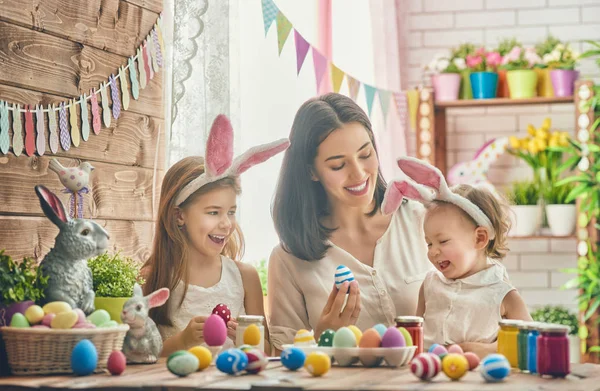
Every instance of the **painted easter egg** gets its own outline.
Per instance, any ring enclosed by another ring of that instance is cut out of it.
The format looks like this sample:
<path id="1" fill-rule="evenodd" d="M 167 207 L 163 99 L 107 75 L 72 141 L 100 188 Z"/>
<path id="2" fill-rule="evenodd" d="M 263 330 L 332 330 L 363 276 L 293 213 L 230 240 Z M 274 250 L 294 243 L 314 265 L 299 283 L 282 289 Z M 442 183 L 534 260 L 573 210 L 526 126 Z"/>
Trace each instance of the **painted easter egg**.
<path id="1" fill-rule="evenodd" d="M 17 312 L 12 316 L 10 324 L 11 327 L 22 328 L 26 328 L 30 327 L 30 325 L 25 315 L 22 314 Z"/>
<path id="2" fill-rule="evenodd" d="M 64 312 L 58 313 L 51 322 L 51 328 L 56 329 L 69 329 L 73 327 L 77 322 L 78 318 L 78 314 L 73 310 L 69 310 Z"/>
<path id="3" fill-rule="evenodd" d="M 238 349 L 228 349 L 218 355 L 216 362 L 216 366 L 219 371 L 229 374 L 233 375 L 238 373 L 242 371 L 247 367 L 248 363 L 248 358 L 246 354 L 242 351 Z"/>
<path id="4" fill-rule="evenodd" d="M 71 353 L 71 368 L 74 373 L 79 376 L 84 376 L 92 374 L 97 367 L 98 357 L 97 351 L 95 345 L 90 341 L 84 338 L 75 345 Z"/>
<path id="5" fill-rule="evenodd" d="M 467 360 L 469 364 L 469 370 L 471 371 L 475 370 L 478 366 L 480 362 L 479 358 L 475 353 L 471 352 L 467 352 L 463 354 Z"/>
<path id="6" fill-rule="evenodd" d="M 49 327 L 50 327 L 52 321 L 56 314 L 52 313 L 47 313 L 49 314 L 45 314 L 42 320 L 42 322 L 41 324 L 46 326 Z"/>
<path id="7" fill-rule="evenodd" d="M 304 365 L 306 358 L 306 354 L 301 349 L 294 347 L 290 347 L 282 351 L 281 356 L 281 362 L 283 366 L 290 370 L 294 371 L 300 368 Z"/>
<path id="8" fill-rule="evenodd" d="M 499 382 L 505 379 L 509 375 L 511 370 L 510 365 L 506 357 L 500 354 L 490 354 L 484 358 L 481 362 L 480 368 L 480 372 L 483 378 L 488 382 Z"/>
<path id="9" fill-rule="evenodd" d="M 444 359 L 444 358 L 448 353 L 447 349 L 443 346 L 438 344 L 432 344 L 428 351 L 429 353 L 433 353 L 437 355 L 442 359 Z"/>
<path id="10" fill-rule="evenodd" d="M 333 338 L 333 342 L 332 346 L 336 348 L 352 348 L 357 346 L 357 343 L 355 335 L 348 327 L 342 327 L 338 329 Z"/>
<path id="11" fill-rule="evenodd" d="M 440 359 L 437 355 L 430 353 L 421 353 L 414 358 L 411 362 L 410 367 L 411 372 L 417 377 L 422 380 L 427 381 L 432 379 L 439 374 L 442 368 L 442 363 Z"/>
<path id="12" fill-rule="evenodd" d="M 125 371 L 126 367 L 126 357 L 121 351 L 115 350 L 109 356 L 107 363 L 107 368 L 110 373 L 115 376 L 120 375 Z"/>
<path id="13" fill-rule="evenodd" d="M 447 353 L 463 354 L 464 356 L 464 352 L 462 348 L 457 344 L 452 344 L 454 345 L 449 346 L 447 350 L 449 352 Z"/>
<path id="14" fill-rule="evenodd" d="M 231 312 L 229 308 L 225 304 L 221 303 L 214 307 L 211 313 L 220 316 L 226 324 L 231 320 Z"/>
<path id="15" fill-rule="evenodd" d="M 445 374 L 452 380 L 458 380 L 462 377 L 468 372 L 469 368 L 469 364 L 466 358 L 462 355 L 454 353 L 449 353 L 442 359 L 442 369 Z"/>
<path id="16" fill-rule="evenodd" d="M 52 314 L 57 314 L 63 312 L 70 311 L 73 309 L 72 308 L 68 303 L 60 301 L 56 301 L 45 304 L 42 308 L 45 314 L 54 313 Z"/>
<path id="17" fill-rule="evenodd" d="M 92 323 L 90 323 L 86 321 L 87 322 L 81 323 L 77 323 L 71 328 L 76 329 L 94 329 L 98 327 Z"/>
<path id="18" fill-rule="evenodd" d="M 246 371 L 251 374 L 256 374 L 260 372 L 266 368 L 268 364 L 268 360 L 265 353 L 258 349 L 253 349 L 245 352 L 247 356 L 248 360 L 248 364 L 246 368 Z"/>
<path id="19" fill-rule="evenodd" d="M 344 265 L 340 265 L 336 268 L 335 277 L 335 284 L 338 290 L 339 289 L 340 289 L 344 282 L 351 282 L 355 280 L 354 276 L 352 272 L 349 268 Z"/>
<path id="20" fill-rule="evenodd" d="M 327 373 L 331 367 L 331 361 L 330 356 L 322 352 L 317 351 L 309 354 L 306 358 L 304 366 L 306 369 L 312 376 L 317 377 L 321 376 Z"/>
<path id="21" fill-rule="evenodd" d="M 381 337 L 378 332 L 373 328 L 365 330 L 360 341 L 359 346 L 361 348 L 377 348 L 381 346 Z"/>
<path id="22" fill-rule="evenodd" d="M 413 340 L 411 335 L 406 328 L 402 327 L 398 327 L 398 329 L 404 337 L 406 345 L 404 345 L 409 347 L 414 345 Z"/>
<path id="23" fill-rule="evenodd" d="M 87 318 L 88 322 L 92 323 L 97 326 L 100 326 L 105 323 L 111 320 L 110 315 L 107 311 L 102 309 L 98 309 L 91 313 Z"/>
<path id="24" fill-rule="evenodd" d="M 383 336 L 387 330 L 387 328 L 385 325 L 381 324 L 377 324 L 373 327 L 380 335 L 380 337 L 384 337 Z"/>
<path id="25" fill-rule="evenodd" d="M 199 365 L 197 357 L 189 352 L 184 350 L 180 350 L 173 353 L 168 357 L 167 362 L 167 369 L 176 376 L 183 377 L 187 376 L 197 370 Z"/>
<path id="26" fill-rule="evenodd" d="M 204 340 L 208 346 L 221 346 L 225 343 L 227 336 L 227 330 L 226 325 L 222 318 L 218 315 L 212 314 L 206 320 L 204 324 Z"/>
<path id="27" fill-rule="evenodd" d="M 259 345 L 261 338 L 261 333 L 259 327 L 255 324 L 251 324 L 244 330 L 243 337 L 243 343 L 248 345 L 255 346 Z"/>
<path id="28" fill-rule="evenodd" d="M 246 344 L 244 344 L 238 347 L 237 348 L 245 352 L 249 350 L 255 349 L 255 346 L 250 345 Z"/>
<path id="29" fill-rule="evenodd" d="M 294 345 L 299 346 L 312 346 L 316 345 L 316 342 L 314 338 L 313 332 L 303 329 L 299 329 L 295 335 L 294 340 Z"/>
<path id="30" fill-rule="evenodd" d="M 24 314 L 28 321 L 30 325 L 35 325 L 41 323 L 45 315 L 43 310 L 41 306 L 35 305 L 31 305 L 33 306 L 28 307 Z"/>
<path id="31" fill-rule="evenodd" d="M 189 349 L 188 352 L 194 355 L 198 360 L 198 366 L 197 370 L 202 370 L 207 368 L 211 364 L 212 360 L 212 354 L 209 349 L 203 346 L 196 346 Z"/>
<path id="32" fill-rule="evenodd" d="M 332 329 L 328 329 L 321 333 L 321 334 L 319 338 L 318 346 L 325 347 L 329 347 L 333 346 L 333 339 L 335 335 L 335 331 Z"/>
<path id="33" fill-rule="evenodd" d="M 383 336 L 381 346 L 384 348 L 389 348 L 402 347 L 406 346 L 406 342 L 403 335 L 397 328 L 392 326 L 393 327 L 389 327 Z"/>
<path id="34" fill-rule="evenodd" d="M 357 326 L 353 325 L 348 325 L 350 326 L 346 326 L 354 333 L 357 343 L 358 344 L 359 344 L 363 334 L 362 332 Z"/>
<path id="35" fill-rule="evenodd" d="M 73 310 L 77 313 L 78 317 L 76 324 L 87 323 L 86 315 L 85 314 L 81 309 L 77 308 Z"/>

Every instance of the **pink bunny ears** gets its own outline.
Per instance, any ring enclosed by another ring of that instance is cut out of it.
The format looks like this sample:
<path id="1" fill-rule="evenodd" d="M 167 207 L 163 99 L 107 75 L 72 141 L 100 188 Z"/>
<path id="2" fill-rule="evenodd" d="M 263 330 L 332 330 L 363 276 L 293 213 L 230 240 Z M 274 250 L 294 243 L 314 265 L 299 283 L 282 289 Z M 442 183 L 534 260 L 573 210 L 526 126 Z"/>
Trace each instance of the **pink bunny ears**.
<path id="1" fill-rule="evenodd" d="M 205 172 L 183 188 L 176 198 L 176 205 L 179 206 L 193 193 L 206 184 L 231 176 L 238 176 L 253 166 L 261 163 L 267 160 L 273 156 L 285 150 L 289 147 L 290 143 L 288 139 L 283 139 L 267 144 L 260 145 L 252 148 L 233 160 L 233 130 L 230 121 L 226 116 L 221 114 L 216 117 L 211 128 L 206 147 L 205 164 Z"/>
<path id="2" fill-rule="evenodd" d="M 403 171 L 400 176 L 389 183 L 382 204 L 382 212 L 385 214 L 393 213 L 399 206 L 403 198 L 406 198 L 426 203 L 436 200 L 452 203 L 462 209 L 470 216 L 474 219 L 478 226 L 485 227 L 488 231 L 490 239 L 495 238 L 495 231 L 489 218 L 482 210 L 469 200 L 457 194 L 453 193 L 448 186 L 444 177 L 440 170 L 435 167 L 415 158 L 408 157 L 404 157 L 397 160 L 399 168 Z"/>

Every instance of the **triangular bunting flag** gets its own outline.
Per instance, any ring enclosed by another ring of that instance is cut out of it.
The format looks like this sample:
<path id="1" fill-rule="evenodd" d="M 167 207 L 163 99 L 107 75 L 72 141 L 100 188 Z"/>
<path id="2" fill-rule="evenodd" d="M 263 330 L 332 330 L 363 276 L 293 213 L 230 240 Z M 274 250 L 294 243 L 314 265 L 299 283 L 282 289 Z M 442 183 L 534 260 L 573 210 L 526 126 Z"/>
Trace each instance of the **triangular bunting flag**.
<path id="1" fill-rule="evenodd" d="M 331 78 L 333 86 L 333 92 L 334 92 L 338 93 L 342 84 L 345 73 L 340 69 L 332 63 L 331 66 Z"/>
<path id="2" fill-rule="evenodd" d="M 312 47 L 313 60 L 315 71 L 317 90 L 318 90 L 321 82 L 325 73 L 327 66 L 327 60 L 319 51 Z"/>
<path id="3" fill-rule="evenodd" d="M 402 125 L 405 130 L 407 124 L 408 123 L 406 123 L 407 111 L 407 102 L 406 95 L 403 91 L 399 93 L 393 93 L 394 98 L 398 115 L 399 115 L 401 125 Z"/>
<path id="4" fill-rule="evenodd" d="M 297 30 L 294 30 L 295 41 L 297 61 L 297 74 L 299 74 L 310 46 L 308 42 L 299 34 Z"/>
<path id="5" fill-rule="evenodd" d="M 279 12 L 276 18 L 277 29 L 278 43 L 279 55 L 281 55 L 282 50 L 289 35 L 292 28 L 291 22 L 287 19 L 283 13 Z"/>
<path id="6" fill-rule="evenodd" d="M 262 0 L 262 7 L 264 26 L 265 31 L 265 35 L 267 34 L 269 29 L 273 22 L 276 18 L 279 10 L 272 0 Z"/>
<path id="7" fill-rule="evenodd" d="M 419 96 L 419 91 L 416 89 L 411 89 L 406 92 L 409 112 L 410 116 L 410 125 L 412 130 L 416 132 L 417 122 L 417 112 Z"/>
<path id="8" fill-rule="evenodd" d="M 368 115 L 371 116 L 372 108 L 375 95 L 376 91 L 376 88 L 365 83 L 364 86 L 367 104 L 368 111 Z"/>
<path id="9" fill-rule="evenodd" d="M 0 152 L 3 154 L 8 154 L 10 146 L 9 128 L 8 107 L 6 102 L 0 101 Z"/>
<path id="10" fill-rule="evenodd" d="M 346 75 L 346 77 L 350 94 L 350 98 L 353 100 L 356 100 L 360 86 L 360 81 L 359 81 L 348 75 Z"/>
<path id="11" fill-rule="evenodd" d="M 389 105 L 391 96 L 391 91 L 385 90 L 378 90 L 380 104 L 383 113 L 384 121 L 386 120 L 389 109 Z"/>

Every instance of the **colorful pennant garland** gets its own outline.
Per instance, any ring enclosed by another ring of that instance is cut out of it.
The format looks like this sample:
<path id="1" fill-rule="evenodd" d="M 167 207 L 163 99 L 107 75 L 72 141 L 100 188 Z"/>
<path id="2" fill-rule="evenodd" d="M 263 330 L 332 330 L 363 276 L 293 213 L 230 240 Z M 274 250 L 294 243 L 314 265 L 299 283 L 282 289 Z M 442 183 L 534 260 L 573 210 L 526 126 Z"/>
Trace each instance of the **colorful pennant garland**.
<path id="1" fill-rule="evenodd" d="M 374 87 L 358 80 L 349 75 L 334 64 L 321 53 L 316 48 L 306 41 L 276 5 L 273 0 L 262 0 L 263 23 L 266 36 L 274 21 L 277 29 L 278 52 L 280 56 L 292 30 L 293 31 L 296 53 L 297 75 L 304 65 L 308 50 L 312 49 L 317 91 L 326 72 L 330 72 L 333 90 L 339 93 L 345 77 L 348 85 L 350 98 L 356 101 L 361 84 L 363 86 L 369 115 L 371 115 L 374 101 L 377 96 L 385 120 L 389 111 L 391 101 L 393 98 L 399 117 L 404 125 L 410 114 L 410 123 L 414 131 L 416 119 L 416 106 L 411 108 L 411 105 L 419 103 L 407 98 L 410 91 L 397 92 Z"/>
<path id="2" fill-rule="evenodd" d="M 59 144 L 65 152 L 72 146 L 79 147 L 81 139 L 88 141 L 90 133 L 90 118 L 92 131 L 98 135 L 104 122 L 105 127 L 110 127 L 111 117 L 116 120 L 120 117 L 122 110 L 128 110 L 130 106 L 130 95 L 137 101 L 139 97 L 139 88 L 144 89 L 164 64 L 164 43 L 162 33 L 162 16 L 160 16 L 137 50 L 135 55 L 128 58 L 127 65 L 121 66 L 116 74 L 111 74 L 106 82 L 102 83 L 98 89 L 92 89 L 89 93 L 59 104 L 49 104 L 46 109 L 41 104 L 29 105 L 9 104 L 0 98 L 0 154 L 8 154 L 11 146 L 9 132 L 11 111 L 12 113 L 12 152 L 19 157 L 23 151 L 30 157 L 36 153 L 41 156 L 45 154 L 47 144 L 52 155 L 59 151 Z M 102 119 L 100 115 L 98 96 L 100 94 L 102 110 Z M 48 117 L 48 127 L 46 132 L 45 117 L 46 112 Z M 88 109 L 88 99 L 91 104 L 91 119 Z"/>

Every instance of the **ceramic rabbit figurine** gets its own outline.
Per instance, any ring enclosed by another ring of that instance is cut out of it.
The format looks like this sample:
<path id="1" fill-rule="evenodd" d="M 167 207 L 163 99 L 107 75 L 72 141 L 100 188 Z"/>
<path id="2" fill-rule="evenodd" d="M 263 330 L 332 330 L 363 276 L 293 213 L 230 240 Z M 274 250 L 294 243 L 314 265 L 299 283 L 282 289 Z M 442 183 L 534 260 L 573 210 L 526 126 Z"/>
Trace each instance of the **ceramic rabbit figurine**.
<path id="1" fill-rule="evenodd" d="M 124 305 L 121 315 L 121 320 L 130 326 L 125 338 L 122 350 L 126 357 L 128 363 L 153 363 L 157 361 L 163 348 L 163 344 L 161 336 L 154 321 L 149 316 L 149 309 L 161 306 L 168 300 L 170 292 L 168 288 L 162 288 L 144 297 L 141 287 L 135 283 L 133 297 L 128 300 Z"/>
<path id="2" fill-rule="evenodd" d="M 108 248 L 109 234 L 100 225 L 90 220 L 82 219 L 71 219 L 66 213 L 63 205 L 58 197 L 44 186 L 39 185 L 34 188 L 39 198 L 43 212 L 59 229 L 59 233 L 55 239 L 55 245 L 44 258 L 40 264 L 41 269 L 45 275 L 49 276 L 48 284 L 44 292 L 45 296 L 41 304 L 54 301 L 65 301 L 73 308 L 80 308 L 87 315 L 94 311 L 94 300 L 95 296 L 91 272 L 87 265 L 87 260 L 104 252 Z"/>

